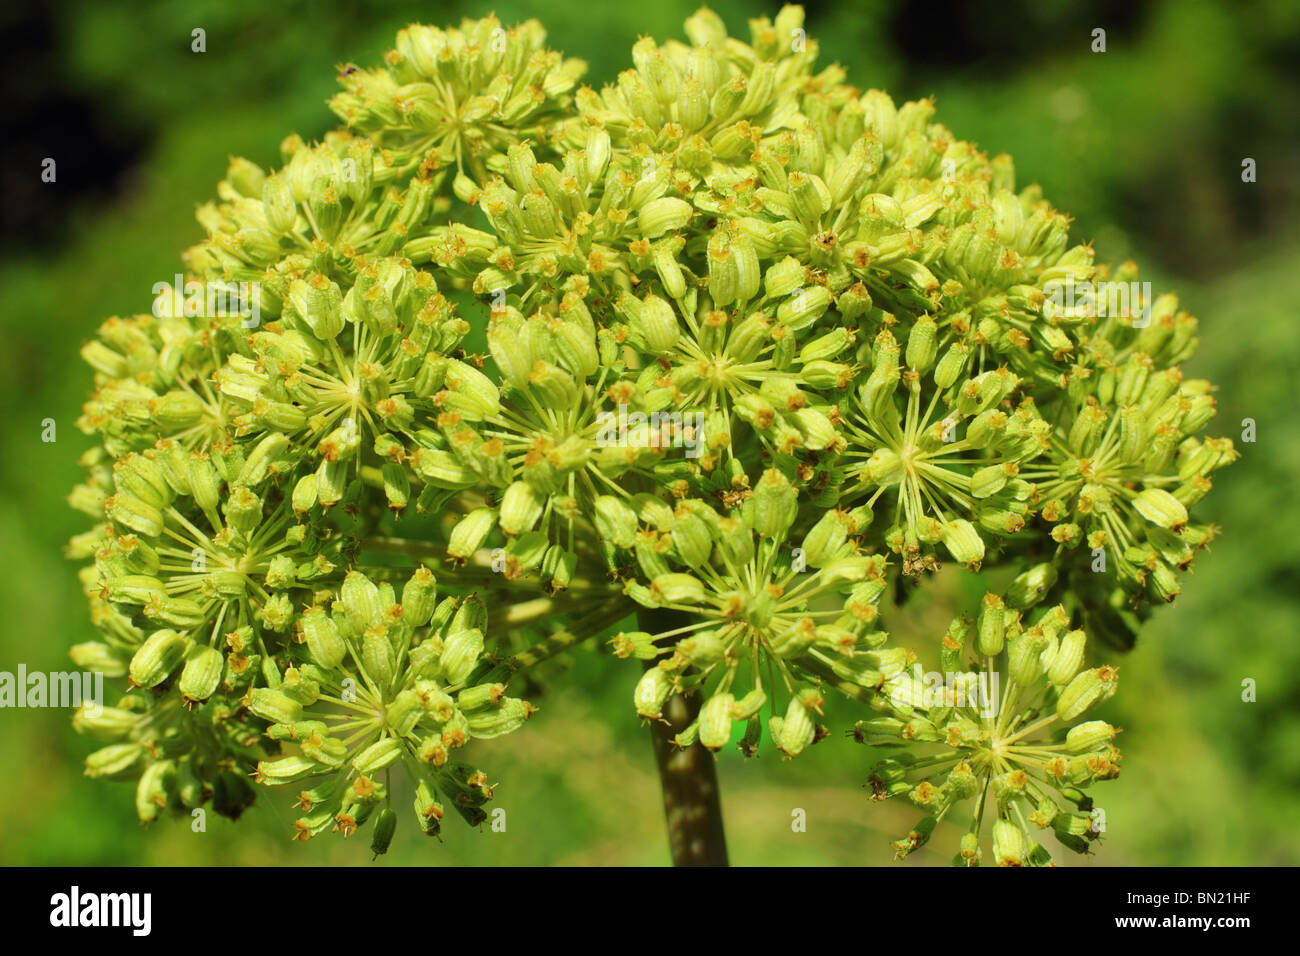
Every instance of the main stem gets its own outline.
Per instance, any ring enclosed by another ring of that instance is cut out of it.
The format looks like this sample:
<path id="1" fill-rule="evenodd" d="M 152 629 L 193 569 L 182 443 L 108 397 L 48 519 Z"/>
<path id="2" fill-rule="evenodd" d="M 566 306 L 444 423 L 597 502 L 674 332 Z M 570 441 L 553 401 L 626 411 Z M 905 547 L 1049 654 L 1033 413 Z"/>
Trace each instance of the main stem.
<path id="1" fill-rule="evenodd" d="M 678 748 L 672 739 L 696 719 L 700 706 L 698 693 L 673 695 L 663 707 L 664 722 L 658 721 L 651 724 L 653 745 L 661 784 L 672 859 L 675 866 L 727 866 L 728 860 L 721 810 L 715 760 L 712 754 L 698 742 L 685 749 Z M 651 633 L 660 633 L 693 623 L 688 616 L 676 611 L 643 609 L 638 612 L 639 626 Z"/>

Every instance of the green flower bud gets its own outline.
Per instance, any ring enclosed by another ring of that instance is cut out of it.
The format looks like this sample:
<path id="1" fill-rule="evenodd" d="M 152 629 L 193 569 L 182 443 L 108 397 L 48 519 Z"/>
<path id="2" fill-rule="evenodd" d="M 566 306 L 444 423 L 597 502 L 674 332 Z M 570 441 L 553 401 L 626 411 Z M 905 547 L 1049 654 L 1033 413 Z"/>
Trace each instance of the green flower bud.
<path id="1" fill-rule="evenodd" d="M 823 515 L 805 537 L 801 546 L 808 566 L 816 568 L 821 568 L 836 556 L 847 540 L 847 530 L 842 514 L 832 511 Z"/>
<path id="2" fill-rule="evenodd" d="M 612 148 L 610 136 L 604 129 L 594 128 L 589 133 L 584 154 L 586 181 L 590 183 L 597 183 L 603 180 L 612 155 Z"/>
<path id="3" fill-rule="evenodd" d="M 555 545 L 547 547 L 541 563 L 541 576 L 553 592 L 567 589 L 576 575 L 579 555 Z"/>
<path id="4" fill-rule="evenodd" d="M 382 467 L 381 472 L 385 497 L 389 507 L 396 512 L 402 511 L 409 504 L 410 490 L 410 483 L 407 471 L 403 466 L 387 461 Z"/>
<path id="5" fill-rule="evenodd" d="M 964 657 L 966 644 L 969 634 L 969 623 L 964 619 L 958 618 L 951 623 L 941 642 L 941 671 L 948 673 L 957 673 L 965 670 L 965 661 Z"/>
<path id="6" fill-rule="evenodd" d="M 304 476 L 296 482 L 293 490 L 291 503 L 294 511 L 300 514 L 311 510 L 317 504 L 317 475 L 313 473 Z"/>
<path id="7" fill-rule="evenodd" d="M 247 487 L 235 486 L 229 490 L 225 505 L 225 510 L 228 526 L 233 530 L 245 536 L 251 535 L 261 523 L 263 514 L 263 501 Z"/>
<path id="8" fill-rule="evenodd" d="M 835 304 L 845 322 L 854 322 L 867 314 L 873 308 L 873 301 L 867 288 L 862 282 L 856 282 L 835 298 Z"/>
<path id="9" fill-rule="evenodd" d="M 803 286 L 806 281 L 804 266 L 795 258 L 788 256 L 769 267 L 765 275 L 764 283 L 767 296 L 774 299 L 784 299 Z"/>
<path id="10" fill-rule="evenodd" d="M 937 818 L 933 816 L 928 816 L 919 821 L 904 839 L 893 843 L 896 860 L 904 859 L 911 853 L 925 845 L 929 840 L 938 822 Z"/>
<path id="11" fill-rule="evenodd" d="M 400 739 L 410 733 L 424 715 L 424 702 L 415 691 L 401 691 L 387 707 L 386 721 L 394 736 Z"/>
<path id="12" fill-rule="evenodd" d="M 319 773 L 320 767 L 317 762 L 309 757 L 300 755 L 286 757 L 276 760 L 261 760 L 257 765 L 257 782 L 272 786 L 283 785 L 301 780 Z"/>
<path id="13" fill-rule="evenodd" d="M 838 207 L 846 203 L 869 177 L 873 176 L 883 160 L 883 147 L 874 133 L 868 132 L 854 142 L 845 160 L 837 166 L 834 175 L 830 178 L 829 187 L 833 204 Z"/>
<path id="14" fill-rule="evenodd" d="M 446 359 L 443 369 L 445 392 L 443 399 L 445 407 L 459 412 L 467 418 L 477 420 L 493 417 L 500 411 L 500 395 L 497 386 L 483 373 L 469 365 L 454 359 Z"/>
<path id="15" fill-rule="evenodd" d="M 996 494 L 1005 487 L 1012 476 L 1008 472 L 1012 470 L 1007 465 L 997 464 L 987 466 L 976 470 L 970 480 L 970 488 L 972 496 L 980 499 L 984 499 Z"/>
<path id="16" fill-rule="evenodd" d="M 318 272 L 311 280 L 296 279 L 289 286 L 289 301 L 295 311 L 318 339 L 325 341 L 335 338 L 342 332 L 345 323 L 342 306 L 342 294 L 338 285 Z"/>
<path id="17" fill-rule="evenodd" d="M 207 456 L 193 455 L 189 462 L 189 481 L 195 503 L 206 512 L 215 513 L 215 509 L 220 499 L 220 491 L 221 479 L 215 467 Z"/>
<path id="18" fill-rule="evenodd" d="M 829 189 L 819 176 L 796 171 L 788 176 L 788 187 L 792 210 L 796 218 L 805 223 L 816 223 L 831 205 L 832 199 Z"/>
<path id="19" fill-rule="evenodd" d="M 761 687 L 756 687 L 743 697 L 735 701 L 731 709 L 731 716 L 733 720 L 747 720 L 759 714 L 767 701 L 767 696 Z"/>

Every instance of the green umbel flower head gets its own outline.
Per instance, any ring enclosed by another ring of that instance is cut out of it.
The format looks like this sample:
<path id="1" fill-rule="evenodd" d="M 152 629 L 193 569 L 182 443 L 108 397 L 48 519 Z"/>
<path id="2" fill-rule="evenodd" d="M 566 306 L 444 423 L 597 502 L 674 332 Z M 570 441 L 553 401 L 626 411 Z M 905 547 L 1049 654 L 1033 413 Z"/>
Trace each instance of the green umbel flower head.
<path id="1" fill-rule="evenodd" d="M 1118 679 L 1117 667 L 1084 667 L 1086 636 L 1082 630 L 1068 630 L 1070 618 L 1060 605 L 1038 614 L 1030 625 L 997 594 L 988 594 L 974 620 L 956 619 L 942 638 L 940 671 L 923 672 L 918 664 L 884 681 L 873 704 L 883 715 L 856 723 L 853 733 L 858 742 L 885 748 L 890 754 L 871 771 L 867 782 L 874 800 L 903 796 L 928 814 L 894 847 L 900 859 L 926 843 L 939 821 L 968 813 L 971 819 L 955 863 L 977 866 L 983 855 L 982 836 L 991 831 L 993 861 L 1002 866 L 1047 865 L 1053 858 L 1035 837 L 1050 828 L 1061 845 L 1085 854 L 1104 828 L 1104 817 L 1083 791 L 1093 782 L 1119 776 L 1120 752 L 1111 744 L 1118 730 L 1101 720 L 1079 721 L 1084 712 L 1114 694 Z"/>
<path id="2" fill-rule="evenodd" d="M 1116 771 L 1110 725 L 1077 718 L 1115 689 L 1114 669 L 1086 660 L 1084 636 L 1125 649 L 1151 606 L 1177 597 L 1182 573 L 1215 531 L 1190 513 L 1235 452 L 1229 440 L 1200 436 L 1214 414 L 1213 387 L 1180 371 L 1196 344 L 1196 321 L 1170 295 L 1152 296 L 1131 265 L 1101 266 L 1036 187 L 1019 188 L 1009 157 L 989 157 L 936 122 L 934 106 L 852 86 L 840 66 L 821 67 L 797 6 L 735 37 L 706 9 L 686 21 L 684 41 L 638 40 L 628 68 L 600 90 L 579 84 L 585 66 L 548 49 L 535 21 L 508 30 L 491 17 L 448 30 L 408 26 L 378 69 L 345 68 L 332 107 L 346 125 L 313 145 L 290 135 L 273 170 L 237 158 L 198 218 L 208 237 L 185 253 L 184 287 L 161 285 L 151 313 L 108 320 L 82 352 L 96 378 L 80 424 L 97 439 L 71 501 L 96 524 L 73 542 L 100 639 L 74 648 L 76 663 L 126 680 L 123 700 L 77 725 L 106 745 L 87 762 L 92 775 L 137 778 L 142 819 L 211 802 L 234 816 L 252 799 L 246 780 L 299 786 L 299 835 L 353 831 L 370 818 L 377 852 L 393 838 L 393 768 L 412 779 L 418 827 L 436 834 L 445 799 L 476 823 L 494 786 L 460 748 L 518 728 L 547 687 L 537 668 L 580 642 L 600 636 L 646 668 L 634 691 L 635 714 L 658 721 L 672 694 L 697 695 L 700 711 L 676 742 L 755 753 L 766 739 L 788 758 L 827 736 L 826 695 L 842 694 L 874 708 L 855 731 L 864 741 L 897 749 L 871 777 L 876 796 L 906 795 L 928 814 L 898 852 L 920 846 L 939 819 L 973 818 L 958 860 L 979 860 L 981 834 L 990 833 L 996 862 L 1042 863 L 1041 828 L 1078 850 L 1098 836 L 1083 787 Z M 1014 582 L 946 636 L 940 699 L 885 629 L 881 605 L 915 589 L 948 560 L 968 571 L 1011 568 Z M 990 715 L 977 695 L 995 681 L 1002 690 Z"/>

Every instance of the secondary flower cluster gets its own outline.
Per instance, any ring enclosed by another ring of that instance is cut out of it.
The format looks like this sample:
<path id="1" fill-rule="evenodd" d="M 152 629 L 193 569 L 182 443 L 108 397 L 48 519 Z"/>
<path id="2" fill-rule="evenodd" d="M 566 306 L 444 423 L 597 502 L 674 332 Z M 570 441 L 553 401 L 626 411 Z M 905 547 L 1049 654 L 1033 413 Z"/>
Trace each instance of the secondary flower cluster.
<path id="1" fill-rule="evenodd" d="M 247 806 L 246 775 L 268 785 L 325 777 L 302 791 L 299 835 L 353 830 L 374 816 L 377 847 L 393 835 L 387 769 L 401 763 L 414 781 L 420 829 L 437 832 L 440 793 L 475 823 L 492 785 L 452 753 L 472 739 L 513 731 L 533 710 L 506 685 L 575 642 L 612 632 L 615 652 L 648 664 L 634 695 L 638 714 L 656 720 L 672 693 L 698 693 L 703 707 L 677 743 L 755 752 L 764 738 L 791 757 L 825 736 L 823 694 L 839 690 L 888 714 L 859 724 L 863 740 L 947 744 L 943 757 L 893 757 L 876 776 L 882 795 L 905 791 L 937 821 L 959 800 L 976 797 L 975 823 L 995 807 L 998 862 L 1040 862 L 1024 824 L 1046 820 L 1077 850 L 1091 835 L 1044 801 L 1106 777 L 1118 762 L 1094 723 L 1054 744 L 1043 737 L 1091 703 L 1113 690 L 1113 671 L 1083 666 L 1083 627 L 1124 646 L 1149 603 L 1174 599 L 1180 573 L 1213 535 L 1188 513 L 1235 454 L 1230 441 L 1197 437 L 1215 412 L 1210 384 L 1184 378 L 1179 365 L 1195 347 L 1196 322 L 1169 295 L 1108 311 L 1053 307 L 1062 284 L 1135 283 L 1135 267 L 1099 267 L 1035 186 L 1018 190 L 1009 157 L 989 158 L 933 120 L 933 105 L 854 88 L 838 65 L 820 69 L 797 6 L 734 39 L 707 9 L 686 21 L 686 42 L 637 41 L 629 68 L 601 90 L 578 85 L 585 66 L 549 50 L 535 21 L 507 30 L 492 17 L 447 30 L 409 26 L 377 70 L 346 68 L 332 107 L 346 125 L 317 144 L 286 138 L 277 171 L 238 158 L 199 217 L 208 237 L 183 256 L 201 303 L 164 292 L 149 315 L 109 319 L 82 352 L 96 377 L 81 423 L 98 441 L 72 502 L 98 523 L 73 542 L 101 640 L 76 647 L 77 663 L 129 678 L 122 704 L 77 724 L 110 745 L 90 758 L 90 773 L 139 777 L 141 818 L 214 799 L 218 809 Z M 998 564 L 1023 571 L 1005 600 L 980 612 L 979 673 L 1011 675 L 997 719 L 915 698 L 907 652 L 879 627 L 879 599 L 950 560 L 972 570 Z M 1059 605 L 1027 625 L 1019 613 L 1042 603 Z"/>
<path id="2" fill-rule="evenodd" d="M 957 618 L 940 640 L 940 671 L 922 672 L 919 665 L 885 679 L 873 704 L 883 715 L 858 722 L 853 732 L 859 742 L 884 748 L 890 753 L 867 777 L 874 801 L 903 796 L 927 813 L 906 837 L 894 844 L 899 859 L 925 844 L 936 826 L 961 803 L 972 802 L 971 819 L 954 864 L 976 866 L 982 859 L 981 832 L 991 828 L 993 861 L 1000 866 L 1049 865 L 1053 857 L 1034 836 L 1050 828 L 1061 846 L 1085 854 L 1104 829 L 1106 818 L 1083 791 L 1093 782 L 1118 776 L 1121 757 L 1112 742 L 1118 730 L 1101 720 L 1077 721 L 1087 710 L 1115 693 L 1118 668 L 1106 665 L 1084 669 L 1086 636 L 1082 630 L 1069 630 L 1070 618 L 1060 605 L 1039 613 L 1031 626 L 1000 595 L 987 594 L 974 621 Z"/>

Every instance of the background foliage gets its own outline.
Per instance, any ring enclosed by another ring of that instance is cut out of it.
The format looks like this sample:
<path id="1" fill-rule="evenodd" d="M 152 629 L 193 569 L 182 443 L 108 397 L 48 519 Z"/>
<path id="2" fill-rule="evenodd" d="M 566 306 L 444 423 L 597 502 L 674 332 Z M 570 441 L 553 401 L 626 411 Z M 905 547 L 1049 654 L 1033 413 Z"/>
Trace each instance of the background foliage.
<path id="1" fill-rule="evenodd" d="M 1293 307 L 1300 298 L 1296 112 L 1300 99 L 1300 7 L 1289 1 L 1072 4 L 1024 0 L 954 4 L 862 0 L 809 6 L 809 31 L 860 87 L 884 87 L 899 100 L 934 94 L 942 123 L 993 153 L 1012 153 L 1020 181 L 1037 181 L 1106 259 L 1136 258 L 1157 288 L 1173 289 L 1201 319 L 1202 349 L 1187 371 L 1219 384 L 1220 417 L 1209 431 L 1240 438 L 1242 418 L 1255 419 L 1259 437 L 1217 481 L 1203 512 L 1225 530 L 1175 605 L 1158 613 L 1122 667 L 1121 689 L 1105 716 L 1123 727 L 1124 775 L 1099 789 L 1112 835 L 1086 865 L 1300 863 L 1300 514 L 1293 491 L 1300 468 L 1300 344 Z M 179 270 L 178 251 L 201 238 L 192 212 L 223 174 L 230 154 L 272 164 L 286 132 L 317 137 L 333 124 L 325 106 L 338 64 L 375 62 L 406 21 L 449 23 L 488 8 L 459 0 L 424 5 L 403 0 L 192 0 L 68 1 L 0 13 L 8 59 L 0 234 L 0 541 L 0 671 L 67 669 L 66 647 L 91 636 L 82 600 L 62 544 L 83 522 L 62 503 L 86 440 L 73 425 L 90 379 L 75 350 L 105 316 L 144 310 L 152 284 Z M 523 732 L 480 745 L 503 783 L 497 797 L 510 822 L 504 835 L 448 826 L 441 847 L 403 827 L 385 864 L 664 864 L 667 850 L 648 736 L 626 706 L 637 669 L 578 652 L 563 695 L 540 700 L 543 710 Z M 294 846 L 286 801 L 268 793 L 238 826 L 211 815 L 205 835 L 168 820 L 141 831 L 129 788 L 81 779 L 80 762 L 91 745 L 71 732 L 66 711 L 0 711 L 0 864 L 364 864 L 366 849 L 325 838 Z M 889 860 L 888 842 L 914 822 L 907 807 L 869 804 L 861 785 L 871 755 L 849 741 L 832 737 L 792 764 L 725 753 L 720 767 L 732 859 L 741 864 L 875 864 Z M 677 36 L 693 1 L 603 5 L 563 0 L 540 12 L 556 47 L 589 61 L 591 83 L 614 78 L 637 35 Z M 902 643 L 925 635 L 967 601 L 954 581 L 940 581 L 933 603 L 886 619 Z M 734 33 L 770 6 L 729 0 L 714 5 Z M 506 23 L 540 13 L 533 5 L 510 0 L 494 7 Z M 1257 159 L 1259 182 L 1240 183 L 1240 161 Z M 44 157 L 58 160 L 58 183 L 40 183 Z M 207 53 L 190 53 L 192 28 L 207 30 Z M 790 832 L 794 807 L 808 811 L 808 833 Z M 58 421 L 58 442 L 40 442 L 42 419 Z M 1090 53 L 1091 32 L 1107 29 L 1108 52 Z M 1258 703 L 1241 702 L 1241 681 L 1258 682 Z M 908 866 L 947 862 L 924 850 Z"/>

